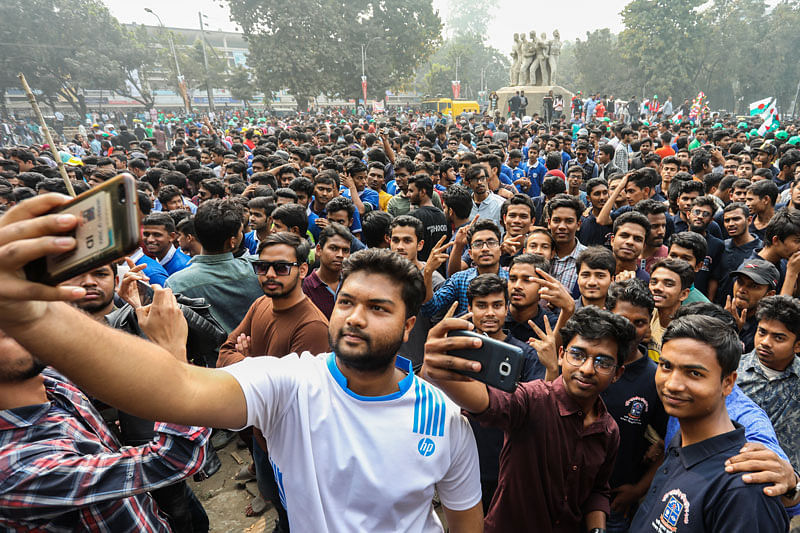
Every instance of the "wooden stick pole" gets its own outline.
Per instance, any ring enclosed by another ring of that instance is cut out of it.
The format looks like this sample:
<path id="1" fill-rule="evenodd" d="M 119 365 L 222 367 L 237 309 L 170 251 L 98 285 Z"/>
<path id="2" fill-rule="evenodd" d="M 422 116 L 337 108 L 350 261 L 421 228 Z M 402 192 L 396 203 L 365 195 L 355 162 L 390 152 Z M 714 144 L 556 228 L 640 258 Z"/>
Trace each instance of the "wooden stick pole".
<path id="1" fill-rule="evenodd" d="M 30 104 L 43 131 L 51 152 L 54 158 L 62 178 L 70 195 L 75 198 L 76 194 L 70 180 L 63 162 L 53 140 L 48 127 L 46 123 L 33 93 L 26 80 L 24 74 L 20 73 L 18 77 L 29 100 Z"/>

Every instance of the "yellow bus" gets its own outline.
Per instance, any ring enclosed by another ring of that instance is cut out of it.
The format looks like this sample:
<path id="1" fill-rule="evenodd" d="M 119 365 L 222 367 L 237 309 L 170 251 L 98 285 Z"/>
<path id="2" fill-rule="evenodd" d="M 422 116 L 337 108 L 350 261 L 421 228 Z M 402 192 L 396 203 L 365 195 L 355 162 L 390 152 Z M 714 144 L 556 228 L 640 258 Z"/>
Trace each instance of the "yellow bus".
<path id="1" fill-rule="evenodd" d="M 422 109 L 427 111 L 440 112 L 444 115 L 449 115 L 452 117 L 457 117 L 464 112 L 477 114 L 481 111 L 477 101 L 462 100 L 460 99 L 455 100 L 448 98 L 429 98 L 422 101 Z"/>

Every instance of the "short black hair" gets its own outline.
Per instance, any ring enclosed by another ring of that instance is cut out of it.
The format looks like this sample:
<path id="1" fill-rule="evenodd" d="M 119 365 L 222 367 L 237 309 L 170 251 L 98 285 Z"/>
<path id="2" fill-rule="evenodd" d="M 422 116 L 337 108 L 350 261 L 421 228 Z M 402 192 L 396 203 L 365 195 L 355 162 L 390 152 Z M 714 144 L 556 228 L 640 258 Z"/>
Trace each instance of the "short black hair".
<path id="1" fill-rule="evenodd" d="M 141 223 L 142 226 L 163 226 L 168 233 L 172 233 L 176 230 L 173 218 L 168 214 L 164 212 L 155 212 L 144 217 Z"/>
<path id="2" fill-rule="evenodd" d="M 375 248 L 360 251 L 349 256 L 344 262 L 341 275 L 340 289 L 344 286 L 346 279 L 354 273 L 359 272 L 384 275 L 395 281 L 401 288 L 401 292 L 405 307 L 405 317 L 409 318 L 418 314 L 426 293 L 425 284 L 420 270 L 409 260 L 387 249 Z"/>
<path id="3" fill-rule="evenodd" d="M 631 344 L 635 338 L 635 330 L 632 324 L 626 319 L 609 311 L 592 306 L 587 306 L 576 310 L 572 316 L 561 329 L 563 344 L 565 348 L 577 336 L 590 340 L 598 340 L 606 338 L 611 338 L 617 342 L 617 353 L 616 358 L 618 365 L 623 364 L 629 353 Z"/>
<path id="4" fill-rule="evenodd" d="M 510 198 L 505 201 L 501 207 L 501 218 L 504 218 L 506 215 L 509 207 L 513 205 L 523 205 L 527 206 L 530 212 L 531 219 L 535 218 L 535 207 L 532 200 L 528 195 L 522 194 L 515 194 Z"/>
<path id="5" fill-rule="evenodd" d="M 774 206 L 777 200 L 780 191 L 775 183 L 770 179 L 764 179 L 751 184 L 748 188 L 748 192 L 752 192 L 753 194 L 761 199 L 767 196 L 770 200 L 770 203 Z"/>
<path id="6" fill-rule="evenodd" d="M 165 208 L 166 204 L 173 198 L 177 196 L 182 196 L 181 192 L 176 186 L 172 185 L 162 185 L 159 189 L 158 195 L 158 199 L 162 206 L 162 208 Z"/>
<path id="7" fill-rule="evenodd" d="M 771 246 L 775 237 L 782 241 L 791 236 L 795 236 L 800 235 L 800 211 L 790 208 L 783 208 L 775 213 L 766 226 L 764 232 L 764 242 L 765 246 Z"/>
<path id="8" fill-rule="evenodd" d="M 786 295 L 773 295 L 762 299 L 759 303 L 757 308 L 756 317 L 757 322 L 764 320 L 775 320 L 781 322 L 791 333 L 795 335 L 795 342 L 800 338 L 800 300 Z"/>
<path id="9" fill-rule="evenodd" d="M 724 219 L 724 214 L 733 211 L 738 210 L 742 210 L 744 217 L 746 218 L 750 216 L 750 211 L 748 207 L 745 203 L 741 202 L 732 202 L 724 207 L 723 212 L 723 221 Z"/>
<path id="10" fill-rule="evenodd" d="M 442 194 L 442 200 L 445 205 L 454 212 L 455 216 L 461 219 L 465 219 L 469 217 L 473 204 L 470 190 L 464 186 L 459 184 L 453 184 Z"/>
<path id="11" fill-rule="evenodd" d="M 732 314 L 721 306 L 710 302 L 697 301 L 687 304 L 681 305 L 673 316 L 673 320 L 683 317 L 693 315 L 700 315 L 707 316 L 719 319 L 738 335 L 738 327 Z"/>
<path id="12" fill-rule="evenodd" d="M 700 265 L 706 258 L 708 248 L 706 239 L 701 235 L 695 232 L 689 231 L 684 231 L 671 235 L 669 242 L 669 247 L 676 245 L 686 249 L 691 250 L 697 264 Z"/>
<path id="13" fill-rule="evenodd" d="M 670 341 L 685 338 L 692 339 L 708 345 L 715 351 L 718 362 L 722 370 L 721 374 L 723 378 L 729 375 L 737 369 L 742 352 L 742 344 L 737 334 L 720 319 L 712 317 L 695 314 L 671 320 L 662 338 L 662 348 Z"/>
<path id="14" fill-rule="evenodd" d="M 301 237 L 293 233 L 287 232 L 278 232 L 267 235 L 264 239 L 260 241 L 257 250 L 259 255 L 265 248 L 276 245 L 286 245 L 292 247 L 295 251 L 296 260 L 300 264 L 307 263 L 309 254 L 311 247 L 307 239 Z"/>
<path id="15" fill-rule="evenodd" d="M 655 262 L 651 270 L 651 277 L 657 268 L 664 268 L 678 275 L 681 283 L 681 291 L 691 287 L 694 281 L 695 275 L 694 269 L 685 261 L 681 259 L 668 258 L 664 258 Z"/>
<path id="16" fill-rule="evenodd" d="M 620 226 L 629 223 L 639 225 L 645 229 L 645 236 L 648 237 L 650 230 L 650 224 L 648 218 L 643 214 L 637 211 L 628 211 L 617 217 L 612 226 L 612 232 L 615 236 Z"/>
<path id="17" fill-rule="evenodd" d="M 322 250 L 329 239 L 335 236 L 339 236 L 346 240 L 348 243 L 352 243 L 354 237 L 347 227 L 335 222 L 329 222 L 320 232 L 317 243 Z"/>
<path id="18" fill-rule="evenodd" d="M 370 248 L 379 247 L 384 241 L 385 236 L 389 235 L 389 228 L 392 221 L 392 215 L 383 211 L 370 211 L 365 214 L 362 219 L 362 238 L 366 246 Z"/>
<path id="19" fill-rule="evenodd" d="M 242 228 L 242 214 L 241 209 L 236 202 L 230 199 L 212 199 L 204 202 L 198 207 L 194 217 L 194 224 L 197 237 L 204 250 L 209 254 L 222 253 L 226 240 L 236 236 Z"/>
<path id="20" fill-rule="evenodd" d="M 624 281 L 612 283 L 609 287 L 606 299 L 605 308 L 612 312 L 616 307 L 619 301 L 627 302 L 634 306 L 646 309 L 650 315 L 655 307 L 654 299 L 647 285 L 644 281 L 637 278 L 633 278 Z"/>
<path id="21" fill-rule="evenodd" d="M 308 229 L 308 219 L 306 209 L 301 205 L 293 203 L 281 205 L 275 208 L 271 215 L 274 220 L 278 220 L 284 224 L 288 228 L 297 227 L 299 231 L 300 235 L 305 235 Z"/>
<path id="22" fill-rule="evenodd" d="M 540 255 L 528 253 L 523 253 L 515 256 L 511 261 L 508 268 L 509 271 L 518 264 L 526 264 L 531 265 L 535 268 L 537 268 L 549 273 L 551 272 L 551 262 Z"/>
<path id="23" fill-rule="evenodd" d="M 482 231 L 492 231 L 496 235 L 498 240 L 501 240 L 501 233 L 499 228 L 495 222 L 491 219 L 484 218 L 479 220 L 469 228 L 467 236 L 468 238 L 468 242 L 471 244 L 473 237 L 477 232 Z"/>
<path id="24" fill-rule="evenodd" d="M 390 236 L 394 228 L 399 227 L 409 227 L 413 228 L 418 242 L 424 240 L 425 234 L 425 230 L 423 222 L 416 217 L 409 215 L 400 215 L 392 220 L 389 226 L 389 234 Z"/>
<path id="25" fill-rule="evenodd" d="M 485 296 L 499 292 L 503 294 L 504 301 L 508 303 L 508 293 L 506 281 L 501 278 L 496 274 L 481 274 L 472 279 L 469 284 L 467 290 L 467 296 L 469 304 L 471 305 L 475 297 Z"/>
<path id="26" fill-rule="evenodd" d="M 558 194 L 549 201 L 546 206 L 547 218 L 551 217 L 554 210 L 560 208 L 565 208 L 572 209 L 574 212 L 577 220 L 580 220 L 585 208 L 584 204 L 577 197 L 566 194 Z"/>
<path id="27" fill-rule="evenodd" d="M 416 188 L 424 192 L 429 197 L 433 197 L 433 182 L 429 175 L 425 174 L 418 174 L 414 176 L 411 176 L 408 181 L 409 184 L 414 184 Z"/>
<path id="28" fill-rule="evenodd" d="M 584 265 L 592 269 L 605 270 L 609 272 L 612 277 L 616 274 L 616 259 L 611 250 L 603 246 L 591 246 L 584 249 L 578 256 L 576 260 L 576 271 L 579 273 Z"/>

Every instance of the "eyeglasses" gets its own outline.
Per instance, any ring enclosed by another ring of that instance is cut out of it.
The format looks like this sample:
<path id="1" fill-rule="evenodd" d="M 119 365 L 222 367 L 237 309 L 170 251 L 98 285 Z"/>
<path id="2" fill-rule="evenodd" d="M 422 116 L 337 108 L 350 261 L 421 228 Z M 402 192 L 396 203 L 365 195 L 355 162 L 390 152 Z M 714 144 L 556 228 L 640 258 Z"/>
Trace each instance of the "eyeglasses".
<path id="1" fill-rule="evenodd" d="M 256 275 L 266 275 L 272 268 L 277 276 L 285 276 L 289 275 L 293 266 L 299 266 L 299 262 L 294 262 L 278 261 L 274 262 L 259 260 L 255 261 L 252 261 L 252 267 Z"/>
<path id="2" fill-rule="evenodd" d="M 690 211 L 692 215 L 705 218 L 712 216 L 711 212 L 700 209 L 694 209 Z"/>
<path id="3" fill-rule="evenodd" d="M 609 375 L 613 373 L 618 366 L 611 358 L 604 356 L 597 356 L 593 358 L 593 365 L 595 370 L 598 374 Z M 566 359 L 569 364 L 576 367 L 581 367 L 589 357 L 584 351 L 573 347 L 568 349 L 566 352 Z"/>
<path id="4" fill-rule="evenodd" d="M 477 249 L 481 249 L 485 247 L 491 249 L 497 248 L 500 244 L 498 240 L 492 240 L 480 241 L 474 241 L 471 245 L 472 248 Z"/>

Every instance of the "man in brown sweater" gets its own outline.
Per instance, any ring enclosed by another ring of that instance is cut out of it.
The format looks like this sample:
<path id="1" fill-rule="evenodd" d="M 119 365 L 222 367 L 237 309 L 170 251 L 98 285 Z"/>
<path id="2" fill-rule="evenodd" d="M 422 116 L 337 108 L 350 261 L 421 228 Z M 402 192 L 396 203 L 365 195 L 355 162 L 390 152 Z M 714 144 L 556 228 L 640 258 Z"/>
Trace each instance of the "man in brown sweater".
<path id="1" fill-rule="evenodd" d="M 265 295 L 253 303 L 242 321 L 231 333 L 220 349 L 217 366 L 221 367 L 231 365 L 247 357 L 266 356 L 282 357 L 295 352 L 299 354 L 305 351 L 317 354 L 329 351 L 327 318 L 302 291 L 302 281 L 308 272 L 308 255 L 310 247 L 307 241 L 292 233 L 283 232 L 270 235 L 259 243 L 258 260 L 252 262 Z M 288 521 L 285 510 L 281 504 L 276 483 L 269 463 L 265 438 L 256 429 L 253 433 L 254 445 L 252 449 L 256 476 L 262 497 L 271 500 L 279 516 L 276 531 L 288 531 Z M 247 514 L 253 514 L 257 511 L 252 504 Z"/>

